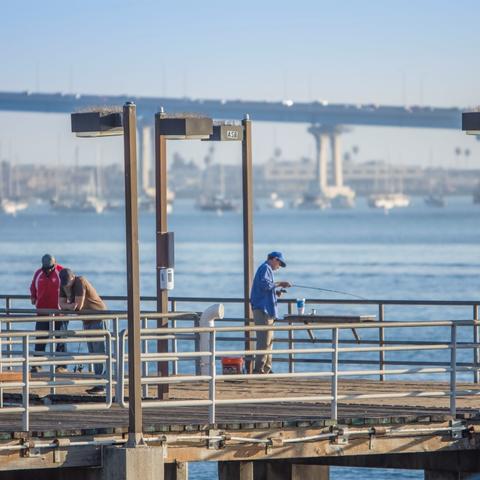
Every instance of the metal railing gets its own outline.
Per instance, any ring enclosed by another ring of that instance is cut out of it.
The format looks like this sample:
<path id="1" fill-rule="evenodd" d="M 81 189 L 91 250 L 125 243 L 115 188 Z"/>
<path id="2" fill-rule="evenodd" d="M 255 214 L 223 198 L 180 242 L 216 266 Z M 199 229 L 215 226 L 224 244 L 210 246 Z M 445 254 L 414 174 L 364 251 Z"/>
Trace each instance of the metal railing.
<path id="1" fill-rule="evenodd" d="M 13 330 L 0 334 L 2 344 L 17 347 L 9 351 L 9 356 L 2 355 L 0 362 L 3 367 L 7 366 L 11 369 L 6 377 L 2 378 L 1 389 L 0 414 L 22 413 L 22 429 L 28 432 L 30 413 L 35 412 L 67 411 L 109 409 L 112 404 L 112 397 L 111 393 L 113 384 L 112 366 L 111 335 L 107 330 L 67 331 L 56 331 L 53 338 L 51 332 L 41 331 L 37 332 Z M 45 389 L 89 387 L 100 386 L 105 388 L 105 401 L 98 402 L 80 403 L 32 405 L 30 399 L 32 391 L 39 389 Z M 78 353 L 64 354 L 50 351 L 43 354 L 31 351 L 32 346 L 42 344 L 52 347 L 59 341 L 63 343 L 78 343 L 105 342 L 105 354 Z M 81 379 L 64 376 L 58 377 L 55 372 L 57 365 L 77 365 L 82 363 L 98 363 L 106 365 L 103 375 L 99 376 L 92 375 Z M 31 367 L 49 367 L 47 378 L 31 378 Z M 4 403 L 4 395 L 7 390 L 21 391 L 21 404 L 17 404 L 14 399 Z M 17 370 L 22 375 L 15 375 Z"/>
<path id="2" fill-rule="evenodd" d="M 198 315 L 193 312 L 175 312 L 179 304 L 201 304 L 222 301 L 226 303 L 242 303 L 243 299 L 176 297 L 170 299 L 171 314 L 142 313 L 142 383 L 145 408 L 158 408 L 188 406 L 207 406 L 211 424 L 216 421 L 216 407 L 223 405 L 301 402 L 312 403 L 330 403 L 330 418 L 337 420 L 339 402 L 411 397 L 449 397 L 450 415 L 456 416 L 457 397 L 480 395 L 477 389 L 457 390 L 458 373 L 470 373 L 477 384 L 479 375 L 479 327 L 477 302 L 356 300 L 307 300 L 307 304 L 370 305 L 378 309 L 378 323 L 355 324 L 355 328 L 379 333 L 362 338 L 361 345 L 341 333 L 352 328 L 352 324 L 304 325 L 281 324 L 270 327 L 245 326 L 244 318 L 225 318 L 214 328 L 198 328 Z M 0 310 L 0 338 L 1 346 L 0 371 L 22 371 L 21 380 L 0 382 L 0 413 L 22 413 L 22 427 L 28 431 L 30 412 L 108 408 L 114 403 L 126 408 L 128 404 L 123 393 L 128 383 L 126 345 L 127 331 L 121 326 L 127 315 L 119 309 L 102 314 L 60 318 L 87 321 L 110 319 L 112 330 L 54 330 L 53 323 L 59 317 L 41 317 L 30 315 L 36 310 L 14 307 L 12 301 L 29 299 L 19 295 L 0 295 L 5 301 L 5 308 Z M 317 395 L 299 395 L 288 397 L 218 398 L 216 385 L 227 380 L 275 380 L 284 378 L 329 381 L 329 392 Z M 248 331 L 253 333 L 260 330 L 273 330 L 275 334 L 274 363 L 289 364 L 285 372 L 268 375 L 217 375 L 218 360 L 225 356 L 250 356 L 268 353 L 260 350 L 244 350 L 244 334 Z M 447 390 L 407 390 L 376 393 L 371 392 L 339 394 L 339 379 L 373 377 L 384 381 L 387 376 L 399 375 L 408 380 L 417 380 L 419 375 L 449 375 Z M 385 310 L 386 305 L 405 306 L 428 306 L 473 307 L 473 320 L 415 321 L 386 321 Z M 29 399 L 31 391 L 40 388 L 49 388 L 52 394 L 59 388 L 78 387 L 101 385 L 106 387 L 105 402 L 45 405 L 32 405 Z M 208 398 L 165 401 L 147 399 L 150 386 L 164 384 L 187 384 L 193 382 L 208 382 Z M 55 365 L 71 364 L 102 362 L 106 365 L 105 375 L 69 379 L 55 375 Z M 106 341 L 105 355 L 98 356 L 81 352 L 61 354 L 54 347 L 60 341 L 70 345 L 76 342 Z M 402 340 L 399 335 L 387 341 L 385 333 L 429 329 L 446 328 L 449 332 L 448 337 L 435 340 Z M 51 326 L 48 332 L 18 330 L 14 326 L 47 320 Z M 21 391 L 21 405 L 4 405 L 3 398 L 6 390 Z M 34 364 L 48 367 L 48 379 L 30 378 L 29 371 Z M 152 368 L 159 362 L 169 362 L 171 377 L 159 377 Z M 161 339 L 169 341 L 170 352 L 157 352 L 149 346 Z M 447 359 L 437 360 L 425 359 L 425 353 L 443 351 L 450 355 Z M 198 366 L 201 357 L 209 357 L 209 375 L 201 375 Z M 44 342 L 48 347 L 44 355 L 38 356 L 29 351 L 32 346 Z M 150 322 L 167 317 L 169 321 L 169 328 L 149 328 Z M 209 335 L 209 351 L 199 351 L 199 335 Z M 386 358 L 386 352 L 411 352 L 410 358 Z M 312 342 L 305 333 L 312 328 L 324 336 Z M 236 350 L 218 350 L 219 344 L 243 347 Z M 294 299 L 282 300 L 291 313 L 294 309 Z M 179 343 L 190 342 L 193 346 L 179 352 Z M 472 351 L 472 360 L 468 361 L 459 352 Z M 309 371 L 296 371 L 295 365 L 307 365 Z M 126 301 L 124 297 L 104 297 L 108 300 Z M 187 374 L 180 375 L 183 365 L 190 366 Z M 142 301 L 154 301 L 154 297 L 145 297 Z M 350 354 L 360 354 L 363 358 L 352 358 Z M 462 330 L 463 340 L 459 340 L 458 329 Z M 192 324 L 179 327 L 178 322 Z M 373 359 L 365 357 L 372 354 L 378 356 Z"/>
<path id="3" fill-rule="evenodd" d="M 390 322 L 385 322 L 379 327 L 385 329 L 413 329 L 447 327 L 450 331 L 448 341 L 427 343 L 408 342 L 404 344 L 384 346 L 355 346 L 341 347 L 339 343 L 340 331 L 351 330 L 351 324 L 316 325 L 315 329 L 332 332 L 330 345 L 326 347 L 265 350 L 230 350 L 220 351 L 216 350 L 216 337 L 219 333 L 270 330 L 277 332 L 308 330 L 311 326 L 288 326 L 258 327 L 169 328 L 144 330 L 141 334 L 151 338 L 188 333 L 208 334 L 210 338 L 208 351 L 157 353 L 142 357 L 142 361 L 172 361 L 176 359 L 192 360 L 201 357 L 209 357 L 209 375 L 190 375 L 175 377 L 149 377 L 141 380 L 150 384 L 175 383 L 208 382 L 208 399 L 193 399 L 172 401 L 150 400 L 143 402 L 143 408 L 159 408 L 209 406 L 209 423 L 216 423 L 216 406 L 227 405 L 301 402 L 307 403 L 330 402 L 331 406 L 330 419 L 337 420 L 338 401 L 370 400 L 392 398 L 425 397 L 448 397 L 450 414 L 455 418 L 457 397 L 476 396 L 480 395 L 480 389 L 457 390 L 457 372 L 471 372 L 479 369 L 472 365 L 458 366 L 457 361 L 457 350 L 462 349 L 480 348 L 478 343 L 457 342 L 457 329 L 461 327 L 469 328 L 480 325 L 480 322 L 467 321 Z M 310 371 L 290 373 L 278 373 L 270 375 L 254 374 L 217 374 L 217 359 L 227 355 L 267 354 L 330 354 L 331 369 L 327 371 Z M 216 389 L 218 382 L 237 380 L 249 380 L 258 379 L 275 381 L 282 378 L 295 379 L 330 379 L 330 390 L 329 394 L 248 398 L 217 398 Z M 422 367 L 344 370 L 340 369 L 339 358 L 341 354 L 357 352 L 428 352 L 437 350 L 450 352 L 449 366 Z M 338 382 L 340 378 L 351 377 L 366 377 L 389 374 L 407 376 L 409 380 L 416 379 L 420 375 L 449 374 L 448 390 L 414 390 L 390 391 L 379 393 L 358 393 L 338 394 Z M 125 357 L 120 363 L 122 371 L 120 375 L 121 386 L 118 392 L 123 392 L 128 381 L 125 377 Z M 355 326 L 361 329 L 379 328 L 364 324 Z M 124 345 L 127 332 L 123 330 L 120 345 Z M 125 408 L 128 404 L 122 396 L 120 403 Z M 122 355 L 125 347 L 121 347 Z"/>
<path id="4" fill-rule="evenodd" d="M 468 307 L 472 309 L 471 320 L 479 320 L 479 301 L 402 300 L 371 299 L 367 300 L 353 299 L 307 299 L 306 304 L 312 306 L 345 306 L 370 308 L 377 314 L 378 322 L 387 321 L 387 308 L 398 307 L 448 307 L 462 309 Z M 201 306 L 216 303 L 223 303 L 233 305 L 243 305 L 244 298 L 216 297 L 178 297 L 169 297 L 171 311 L 176 312 L 179 306 L 192 304 Z M 29 295 L 0 294 L 0 301 L 4 302 L 5 308 L 0 308 L 0 315 L 11 315 L 20 314 L 30 311 L 33 315 L 37 310 L 21 308 L 15 308 L 14 303 L 18 301 L 30 301 Z M 281 359 L 282 362 L 288 362 L 288 371 L 294 373 L 296 364 L 309 363 L 313 361 L 300 358 L 291 353 L 287 359 Z M 290 349 L 297 343 L 308 340 L 294 338 L 295 331 L 290 331 L 287 339 L 281 338 L 274 339 L 276 343 L 287 343 Z M 278 302 L 287 308 L 288 313 L 293 313 L 295 306 L 295 299 L 281 298 Z M 378 364 L 380 370 L 393 362 L 387 361 L 386 351 L 378 351 Z M 126 305 L 126 296 L 102 296 L 103 299 L 109 302 L 121 302 Z M 472 329 L 473 339 L 476 343 L 480 341 L 480 326 L 473 324 Z M 378 341 L 381 346 L 391 343 L 385 340 L 384 329 L 378 328 Z M 473 349 L 473 365 L 480 366 L 480 349 Z M 150 296 L 141 296 L 142 304 L 156 304 L 156 297 Z M 225 318 L 222 322 L 240 323 L 245 324 L 247 320 L 240 318 Z M 177 339 L 173 337 L 170 341 L 170 348 L 174 353 L 177 349 Z M 472 374 L 475 383 L 480 383 L 480 372 L 477 368 Z M 149 318 L 156 321 L 156 317 L 149 315 L 141 327 L 146 328 L 150 325 Z M 125 318 L 124 310 L 114 310 L 111 314 L 120 315 L 121 320 Z M 172 371 L 175 375 L 178 370 L 178 361 L 172 361 Z M 170 319 L 170 326 L 176 326 L 177 319 Z M 193 319 L 194 324 L 198 327 L 198 319 Z M 385 376 L 381 374 L 378 379 L 385 380 Z M 231 341 L 231 339 L 216 339 L 222 341 Z M 197 341 L 195 345 L 197 351 L 199 346 Z M 348 339 L 341 341 L 348 343 Z M 362 340 L 363 344 L 369 340 Z"/>

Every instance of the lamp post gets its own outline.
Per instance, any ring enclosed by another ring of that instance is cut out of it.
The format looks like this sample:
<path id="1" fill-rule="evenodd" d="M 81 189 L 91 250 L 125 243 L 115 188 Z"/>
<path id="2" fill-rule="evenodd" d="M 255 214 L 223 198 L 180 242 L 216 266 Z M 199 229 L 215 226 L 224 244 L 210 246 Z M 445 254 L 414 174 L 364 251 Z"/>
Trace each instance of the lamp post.
<path id="1" fill-rule="evenodd" d="M 107 109 L 71 114 L 72 130 L 80 137 L 96 137 L 101 136 L 124 135 L 125 212 L 126 216 L 126 249 L 128 316 L 129 410 L 129 431 L 128 445 L 133 447 L 143 443 L 141 383 L 141 353 L 140 330 L 140 298 L 139 273 L 138 214 L 137 168 L 136 119 L 136 105 L 132 102 L 127 102 L 123 107 L 123 111 Z"/>
<path id="2" fill-rule="evenodd" d="M 252 314 L 249 300 L 250 290 L 253 274 L 253 180 L 251 120 L 246 114 L 241 125 L 237 125 L 226 122 L 221 122 L 213 124 L 213 132 L 208 141 L 242 141 L 242 194 L 243 244 L 243 269 L 244 317 L 246 326 L 252 326 Z M 254 349 L 250 331 L 245 331 L 245 351 Z M 252 372 L 253 368 L 253 363 L 249 357 L 247 363 L 247 371 Z"/>
<path id="3" fill-rule="evenodd" d="M 155 115 L 155 173 L 156 195 L 156 275 L 157 313 L 168 313 L 168 291 L 173 285 L 173 234 L 168 232 L 167 211 L 167 157 L 166 146 L 169 139 L 183 140 L 204 139 L 209 138 L 213 131 L 213 123 L 212 119 L 191 114 L 173 115 L 168 115 L 162 110 Z M 157 369 L 158 374 L 164 377 L 168 376 L 168 361 L 158 362 Z M 168 384 L 161 384 L 158 388 L 158 398 L 163 399 L 168 399 Z M 168 352 L 168 340 L 158 340 L 157 349 L 160 353 Z M 157 328 L 164 328 L 168 326 L 168 318 L 162 318 L 157 321 Z"/>

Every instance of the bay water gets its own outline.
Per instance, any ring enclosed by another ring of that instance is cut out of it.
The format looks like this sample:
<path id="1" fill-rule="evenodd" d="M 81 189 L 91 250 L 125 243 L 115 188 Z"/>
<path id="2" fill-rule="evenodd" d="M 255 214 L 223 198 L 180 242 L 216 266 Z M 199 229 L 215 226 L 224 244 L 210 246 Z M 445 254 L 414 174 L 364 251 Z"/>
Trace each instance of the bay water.
<path id="1" fill-rule="evenodd" d="M 393 210 L 388 214 L 367 207 L 364 200 L 359 199 L 357 208 L 350 210 L 303 211 L 289 209 L 273 210 L 261 208 L 254 214 L 255 266 L 259 265 L 271 250 L 281 250 L 289 264 L 277 274 L 277 280 L 287 280 L 295 284 L 347 292 L 370 299 L 480 300 L 480 208 L 465 197 L 452 197 L 445 208 L 428 208 L 419 197 L 410 208 Z M 16 217 L 0 216 L 0 294 L 27 294 L 33 271 L 39 267 L 43 253 L 52 253 L 61 264 L 88 278 L 102 295 L 126 295 L 124 212 L 108 212 L 101 215 L 86 213 L 57 213 L 38 207 L 19 213 Z M 239 213 L 218 214 L 197 211 L 190 200 L 177 200 L 169 220 L 169 229 L 175 232 L 176 253 L 175 287 L 174 296 L 242 297 L 242 221 Z M 141 295 L 155 295 L 155 219 L 153 213 L 141 212 L 140 219 Z M 472 318 L 471 307 L 386 307 L 387 320 L 432 320 Z M 423 478 L 423 472 L 399 470 L 332 468 L 332 479 Z M 376 314 L 376 306 L 315 306 L 318 313 L 353 313 Z M 320 298 L 353 298 L 344 295 L 292 287 L 287 297 Z M 190 465 L 190 479 L 216 479 L 216 465 L 203 463 Z M 226 316 L 241 316 L 241 305 L 226 305 Z M 201 303 L 179 304 L 179 309 L 202 309 Z M 410 333 L 416 337 L 432 338 L 430 331 Z M 445 339 L 444 331 L 438 329 L 438 338 Z M 19 301 L 16 306 L 29 306 L 28 302 Z M 120 303 L 108 305 L 114 308 L 125 307 Z M 282 372 L 286 365 L 280 365 L 274 369 Z"/>

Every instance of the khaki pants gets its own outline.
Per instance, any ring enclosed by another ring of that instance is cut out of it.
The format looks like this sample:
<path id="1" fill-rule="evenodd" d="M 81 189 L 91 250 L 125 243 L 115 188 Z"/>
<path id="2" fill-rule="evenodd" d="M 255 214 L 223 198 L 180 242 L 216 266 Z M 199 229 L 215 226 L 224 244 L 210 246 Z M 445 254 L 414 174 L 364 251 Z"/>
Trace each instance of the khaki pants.
<path id="1" fill-rule="evenodd" d="M 273 331 L 269 330 L 265 330 L 261 331 L 256 331 L 256 350 L 272 350 L 273 340 Z M 256 354 L 254 373 L 269 373 L 272 368 L 272 354 Z M 270 316 L 263 311 L 258 309 L 253 311 L 254 322 L 256 326 L 272 326 L 274 322 L 274 318 Z"/>

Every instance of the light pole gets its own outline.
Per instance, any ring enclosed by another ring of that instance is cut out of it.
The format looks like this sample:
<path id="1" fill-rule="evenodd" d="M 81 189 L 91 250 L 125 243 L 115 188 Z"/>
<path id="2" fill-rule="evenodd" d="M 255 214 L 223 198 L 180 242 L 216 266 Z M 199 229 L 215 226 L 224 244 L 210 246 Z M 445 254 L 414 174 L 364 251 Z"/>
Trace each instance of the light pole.
<path id="1" fill-rule="evenodd" d="M 166 148 L 168 139 L 184 140 L 203 139 L 209 138 L 213 130 L 213 123 L 212 119 L 191 114 L 173 115 L 168 115 L 162 110 L 155 115 L 155 173 L 156 195 L 156 275 L 157 313 L 168 313 L 168 291 L 173 285 L 173 232 L 168 232 L 167 211 L 167 153 Z M 168 377 L 168 362 L 164 361 L 157 364 L 157 371 L 159 376 Z M 158 398 L 163 399 L 168 399 L 168 384 L 161 384 L 158 388 Z M 168 340 L 157 340 L 157 351 L 163 353 L 168 351 Z M 157 321 L 157 328 L 164 328 L 168 326 L 168 318 L 162 318 Z"/>
<path id="2" fill-rule="evenodd" d="M 92 137 L 118 135 L 124 135 L 125 212 L 126 220 L 126 250 L 128 314 L 128 335 L 129 393 L 129 432 L 128 445 L 133 447 L 143 443 L 141 381 L 140 301 L 139 272 L 138 202 L 137 179 L 136 107 L 132 102 L 127 102 L 123 107 L 123 111 L 108 109 L 71 114 L 72 131 L 81 137 Z"/>

